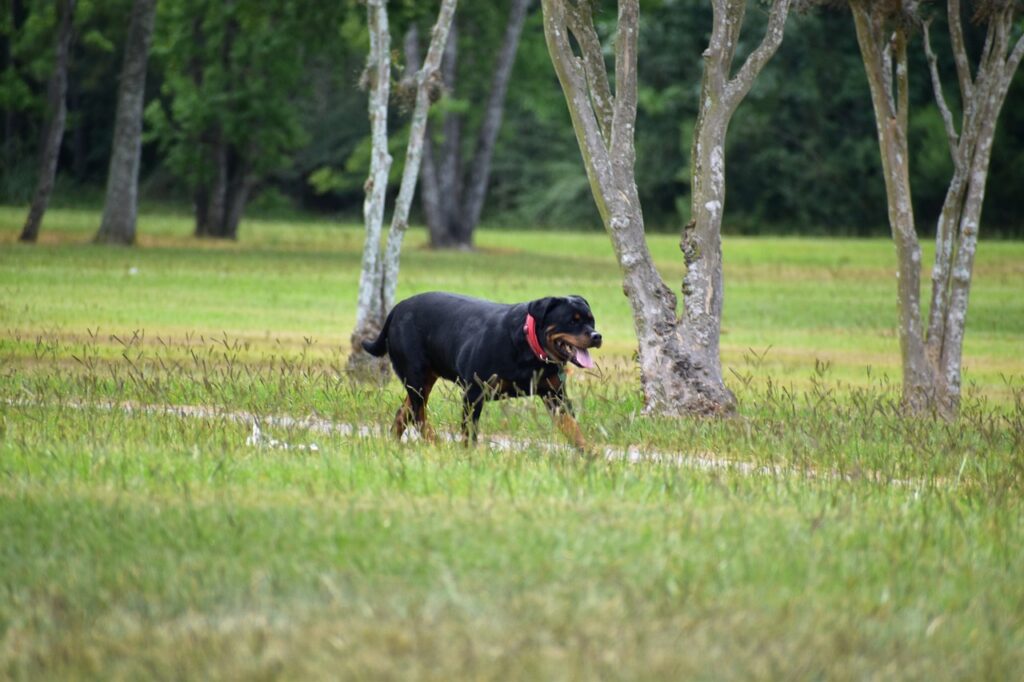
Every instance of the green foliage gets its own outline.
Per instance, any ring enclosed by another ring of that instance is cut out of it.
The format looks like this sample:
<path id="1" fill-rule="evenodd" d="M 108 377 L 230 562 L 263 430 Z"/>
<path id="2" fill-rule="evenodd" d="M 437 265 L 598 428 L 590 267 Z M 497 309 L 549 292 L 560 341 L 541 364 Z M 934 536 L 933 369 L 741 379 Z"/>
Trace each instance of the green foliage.
<path id="1" fill-rule="evenodd" d="M 171 170 L 191 184 L 209 180 L 212 173 L 208 147 L 214 137 L 229 144 L 259 178 L 289 163 L 289 155 L 309 140 L 293 103 L 303 86 L 303 78 L 310 54 L 307 41 L 312 32 L 326 30 L 339 19 L 331 10 L 312 10 L 286 0 L 256 3 L 211 2 L 202 0 L 160 4 L 153 55 L 164 67 L 163 97 L 146 107 L 151 139 L 158 140 Z"/>

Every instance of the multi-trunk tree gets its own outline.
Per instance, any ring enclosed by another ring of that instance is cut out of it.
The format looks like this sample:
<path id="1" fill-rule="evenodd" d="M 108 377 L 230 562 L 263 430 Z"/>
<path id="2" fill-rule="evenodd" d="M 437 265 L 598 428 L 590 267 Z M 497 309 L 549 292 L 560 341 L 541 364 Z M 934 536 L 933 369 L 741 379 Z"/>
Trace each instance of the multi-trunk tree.
<path id="1" fill-rule="evenodd" d="M 380 248 L 389 170 L 393 161 L 388 151 L 388 132 L 387 127 L 391 73 L 390 37 L 386 0 L 367 0 L 370 47 L 365 75 L 369 93 L 369 115 L 371 123 L 372 150 L 369 175 L 365 185 L 364 218 L 366 233 L 359 284 L 355 327 L 351 337 L 351 350 L 348 361 L 348 369 L 357 374 L 380 376 L 387 372 L 387 364 L 363 352 L 362 341 L 376 338 L 394 301 L 400 262 L 400 252 L 418 179 L 429 106 L 440 94 L 439 69 L 458 0 L 442 0 L 425 59 L 414 78 L 415 98 L 401 183 L 384 249 Z"/>
<path id="2" fill-rule="evenodd" d="M 960 96 L 960 125 L 958 130 L 944 94 L 936 57 L 931 46 L 928 20 L 922 21 L 920 4 L 909 0 L 851 0 L 850 4 L 871 93 L 888 201 L 889 220 L 897 255 L 899 327 L 903 377 L 903 402 L 913 411 L 933 411 L 949 418 L 957 413 L 960 398 L 963 339 L 984 195 L 997 120 L 1012 80 L 1024 54 L 1024 34 L 1012 39 L 1021 4 L 1011 0 L 983 0 L 973 3 L 971 17 L 986 26 L 983 46 L 972 61 L 965 44 L 960 0 L 948 0 L 946 16 Z M 954 169 L 937 223 L 931 297 L 927 320 L 923 316 L 920 298 L 921 254 L 912 208 L 908 142 L 909 100 L 908 43 L 919 27 L 923 28 L 924 46 L 936 101 L 941 114 Z"/>
<path id="3" fill-rule="evenodd" d="M 623 288 L 632 308 L 645 406 L 649 414 L 719 414 L 733 410 L 736 399 L 723 382 L 719 350 L 723 290 L 721 226 L 725 203 L 725 139 L 731 117 L 782 40 L 790 0 L 776 0 L 771 7 L 766 33 L 734 74 L 732 67 L 743 23 L 747 0 L 713 0 L 713 29 L 704 57 L 704 70 L 691 161 L 692 221 L 684 228 L 680 245 L 687 269 L 682 283 L 683 309 L 677 316 L 677 297 L 665 283 L 654 265 L 644 235 L 644 221 L 636 185 L 634 139 L 637 104 L 637 53 L 639 0 L 619 0 L 613 94 L 589 0 L 543 0 L 545 34 L 554 67 L 564 92 L 594 197 L 623 273 Z"/>
<path id="4" fill-rule="evenodd" d="M 125 47 L 124 61 L 120 79 L 112 149 L 101 225 L 95 237 L 96 242 L 131 245 L 135 242 L 138 199 L 138 183 L 141 154 L 143 111 L 147 67 L 156 11 L 157 0 L 134 0 Z"/>
<path id="5" fill-rule="evenodd" d="M 487 191 L 493 154 L 501 126 L 507 92 L 524 23 L 532 0 L 511 0 L 503 37 L 495 59 L 488 94 L 469 165 L 463 163 L 463 137 L 465 114 L 456 108 L 448 109 L 441 124 L 443 135 L 441 144 L 435 145 L 429 133 L 423 146 L 421 202 L 429 233 L 431 246 L 435 248 L 472 248 L 474 231 L 479 222 Z M 458 41 L 455 26 L 446 45 L 441 67 L 446 90 L 451 94 L 456 90 L 458 78 Z"/>
<path id="6" fill-rule="evenodd" d="M 77 0 L 60 0 L 57 4 L 58 17 L 55 44 L 55 57 L 53 69 L 47 88 L 46 117 L 42 142 L 40 149 L 37 181 L 29 212 L 19 239 L 24 242 L 35 242 L 54 187 L 60 149 L 64 133 L 67 114 L 67 101 L 69 54 L 74 29 L 73 24 Z"/>

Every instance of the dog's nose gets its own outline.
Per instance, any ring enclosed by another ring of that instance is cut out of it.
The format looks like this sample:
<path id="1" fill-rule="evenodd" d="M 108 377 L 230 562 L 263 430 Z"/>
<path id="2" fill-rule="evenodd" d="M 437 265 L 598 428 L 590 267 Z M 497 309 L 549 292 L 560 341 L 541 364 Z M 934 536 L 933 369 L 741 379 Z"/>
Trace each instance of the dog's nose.
<path id="1" fill-rule="evenodd" d="M 591 332 L 591 347 L 600 347 L 602 343 L 602 337 L 600 333 L 596 332 Z"/>

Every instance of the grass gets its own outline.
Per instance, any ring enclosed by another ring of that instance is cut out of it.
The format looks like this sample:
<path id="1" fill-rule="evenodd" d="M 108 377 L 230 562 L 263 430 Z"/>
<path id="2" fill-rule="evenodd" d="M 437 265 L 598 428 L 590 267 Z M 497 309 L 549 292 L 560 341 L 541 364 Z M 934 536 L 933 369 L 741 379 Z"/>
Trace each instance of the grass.
<path id="1" fill-rule="evenodd" d="M 307 416 L 386 428 L 400 397 L 395 382 L 381 389 L 349 382 L 343 371 L 362 237 L 356 226 L 247 222 L 238 244 L 196 243 L 180 216 L 144 215 L 139 249 L 108 249 L 85 244 L 98 216 L 88 211 L 50 211 L 39 247 L 14 245 L 20 211 L 0 210 L 0 679 L 576 678 L 651 679 L 1014 679 L 1024 667 L 1024 504 L 1024 390 L 1022 384 L 1024 244 L 981 244 L 964 358 L 969 389 L 961 419 L 949 424 L 899 414 L 892 246 L 883 240 L 728 239 L 723 356 L 742 406 L 739 418 L 721 421 L 642 418 L 632 363 L 631 321 L 609 245 L 603 235 L 482 232 L 479 254 L 426 252 L 420 231 L 408 239 L 399 296 L 437 287 L 512 301 L 571 291 L 588 297 L 606 340 L 594 371 L 570 379 L 584 429 L 595 443 L 687 456 L 685 467 L 670 458 L 589 462 L 539 444 L 556 439 L 541 406 L 517 400 L 486 407 L 483 435 L 507 434 L 529 442 L 509 448 L 413 444 L 277 423 L 263 426 L 270 436 L 307 449 L 248 446 L 250 425 L 237 414 Z M 653 236 L 652 248 L 672 284 L 681 276 L 675 240 Z M 456 426 L 456 395 L 445 388 L 431 405 L 436 425 Z M 204 417 L 118 407 L 202 405 Z"/>

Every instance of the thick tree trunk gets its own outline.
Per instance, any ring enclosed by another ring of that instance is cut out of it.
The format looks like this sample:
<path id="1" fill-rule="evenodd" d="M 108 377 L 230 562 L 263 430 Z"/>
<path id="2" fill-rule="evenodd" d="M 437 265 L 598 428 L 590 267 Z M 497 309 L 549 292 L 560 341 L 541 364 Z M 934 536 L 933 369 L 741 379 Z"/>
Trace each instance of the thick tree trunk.
<path id="1" fill-rule="evenodd" d="M 102 220 L 94 241 L 108 243 L 133 244 L 135 240 L 138 198 L 138 180 L 140 163 L 145 89 L 148 56 L 152 38 L 157 0 L 135 0 L 126 40 L 124 61 L 119 88 L 113 143 Z"/>
<path id="2" fill-rule="evenodd" d="M 637 102 L 636 50 L 639 8 L 637 0 L 620 0 L 615 65 L 615 92 L 613 97 L 589 3 L 543 0 L 545 36 L 555 69 L 564 92 L 593 193 L 623 272 L 623 289 L 632 306 L 646 412 L 667 415 L 728 413 L 734 409 L 735 399 L 722 380 L 719 345 L 723 285 L 720 231 L 725 195 L 724 141 L 730 118 L 781 41 L 790 0 L 778 0 L 773 4 L 765 36 L 732 79 L 729 72 L 741 29 L 745 4 L 744 0 L 715 0 L 712 39 L 706 52 L 701 108 L 695 130 L 693 158 L 693 220 L 684 231 L 681 244 L 688 270 L 683 283 L 685 302 L 682 317 L 676 318 L 677 299 L 658 274 L 645 242 L 643 218 L 635 182 L 634 128 Z"/>
<path id="3" fill-rule="evenodd" d="M 47 89 L 47 121 L 41 146 L 38 179 L 29 213 L 20 238 L 24 242 L 35 242 L 53 189 L 61 143 L 63 137 L 67 112 L 66 105 L 68 65 L 76 0 L 61 0 L 58 5 L 58 20 L 54 68 Z"/>

